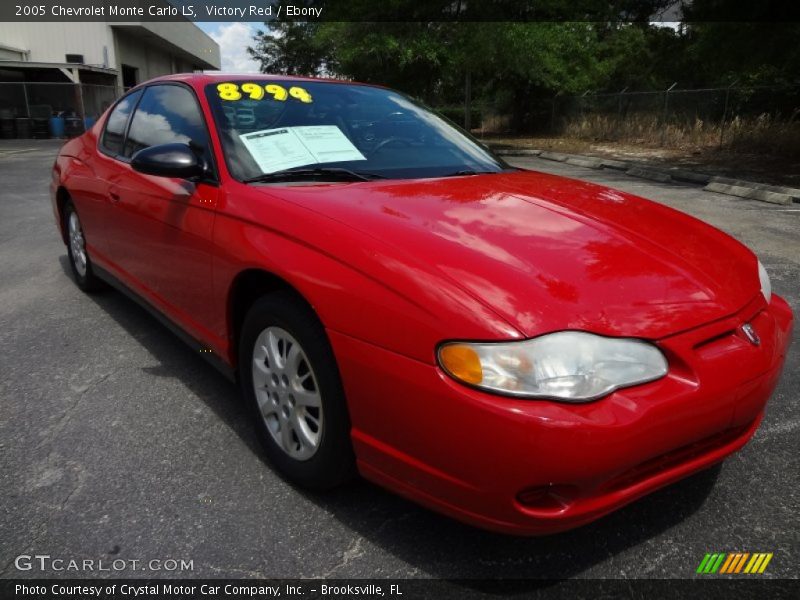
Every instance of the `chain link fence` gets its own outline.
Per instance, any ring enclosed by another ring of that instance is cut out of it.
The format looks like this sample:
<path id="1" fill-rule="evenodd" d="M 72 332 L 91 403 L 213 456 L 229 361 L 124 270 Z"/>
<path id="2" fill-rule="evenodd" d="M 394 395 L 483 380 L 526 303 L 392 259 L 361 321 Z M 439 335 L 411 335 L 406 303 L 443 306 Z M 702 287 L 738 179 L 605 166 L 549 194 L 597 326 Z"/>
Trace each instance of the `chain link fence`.
<path id="1" fill-rule="evenodd" d="M 115 86 L 87 84 L 31 82 L 0 82 L 0 138 L 29 138 L 72 137 L 85 131 L 119 95 L 121 90 Z"/>
<path id="2" fill-rule="evenodd" d="M 628 91 L 570 96 L 562 95 L 535 103 L 514 115 L 508 108 L 501 108 L 488 103 L 481 105 L 481 133 L 485 135 L 498 134 L 522 135 L 529 134 L 555 136 L 597 141 L 632 143 L 669 147 L 720 147 L 742 152 L 759 152 L 800 157 L 800 86 L 766 87 L 736 87 L 697 89 L 678 89 L 674 85 L 667 89 L 655 91 Z"/>

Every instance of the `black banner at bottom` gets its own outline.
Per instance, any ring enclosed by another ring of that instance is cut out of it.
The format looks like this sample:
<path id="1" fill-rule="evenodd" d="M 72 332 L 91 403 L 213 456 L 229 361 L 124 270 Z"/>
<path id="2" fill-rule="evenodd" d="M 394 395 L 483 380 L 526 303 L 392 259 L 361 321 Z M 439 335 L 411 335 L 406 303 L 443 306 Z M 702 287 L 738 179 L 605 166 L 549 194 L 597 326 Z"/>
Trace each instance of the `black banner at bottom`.
<path id="1" fill-rule="evenodd" d="M 800 580 L 724 578 L 704 579 L 641 579 L 501 580 L 359 579 L 306 580 L 268 579 L 261 580 L 137 579 L 34 579 L 0 580 L 0 599 L 5 600 L 186 600 L 190 599 L 221 600 L 270 600 L 277 597 L 286 600 L 308 600 L 354 598 L 366 600 L 393 599 L 398 600 L 439 599 L 532 598 L 597 599 L 681 597 L 728 600 L 732 598 L 800 598 Z"/>

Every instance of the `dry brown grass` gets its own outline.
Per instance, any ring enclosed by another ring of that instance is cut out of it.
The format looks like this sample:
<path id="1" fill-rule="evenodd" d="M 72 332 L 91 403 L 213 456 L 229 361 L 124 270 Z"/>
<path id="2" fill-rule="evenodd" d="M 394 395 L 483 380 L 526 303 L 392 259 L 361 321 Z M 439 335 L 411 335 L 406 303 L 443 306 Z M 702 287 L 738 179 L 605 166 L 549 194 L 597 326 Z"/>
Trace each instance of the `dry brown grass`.
<path id="1" fill-rule="evenodd" d="M 639 114 L 622 119 L 605 115 L 587 115 L 567 121 L 563 127 L 564 137 L 595 142 L 624 142 L 639 145 L 686 150 L 703 150 L 717 148 L 731 152 L 754 153 L 765 153 L 791 159 L 800 157 L 800 122 L 796 113 L 790 120 L 776 120 L 766 113 L 756 117 L 737 117 L 726 123 L 724 129 L 720 123 L 709 123 L 697 118 L 692 122 L 673 122 L 662 124 L 657 115 Z"/>
<path id="2" fill-rule="evenodd" d="M 720 128 L 718 124 L 709 124 L 697 121 L 690 125 L 671 124 L 662 132 L 656 120 L 640 118 L 617 124 L 604 119 L 590 118 L 573 121 L 562 136 L 530 136 L 496 135 L 474 131 L 487 143 L 512 147 L 522 147 L 621 159 L 667 167 L 680 166 L 713 174 L 800 188 L 800 114 L 789 120 L 776 121 L 766 116 L 748 119 L 734 119 L 725 126 L 722 148 L 720 145 Z"/>

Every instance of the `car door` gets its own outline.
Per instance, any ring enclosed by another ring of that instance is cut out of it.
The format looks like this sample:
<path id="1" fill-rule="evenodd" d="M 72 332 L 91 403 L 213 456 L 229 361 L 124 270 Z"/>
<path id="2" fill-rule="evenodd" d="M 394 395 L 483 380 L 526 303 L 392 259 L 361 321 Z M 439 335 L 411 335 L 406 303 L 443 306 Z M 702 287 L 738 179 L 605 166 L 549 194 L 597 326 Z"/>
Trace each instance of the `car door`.
<path id="1" fill-rule="evenodd" d="M 108 231 L 105 225 L 110 207 L 109 186 L 119 175 L 121 164 L 115 157 L 122 152 L 125 132 L 131 115 L 141 95 L 142 90 L 136 90 L 123 97 L 114 107 L 106 120 L 102 133 L 97 141 L 97 152 L 82 152 L 72 159 L 72 164 L 66 184 L 79 213 L 86 240 L 87 248 L 93 261 L 101 266 L 107 266 L 111 262 Z"/>
<path id="2" fill-rule="evenodd" d="M 147 86 L 130 120 L 120 161 L 121 167 L 109 186 L 110 208 L 106 222 L 111 255 L 125 282 L 164 312 L 197 339 L 208 340 L 212 337 L 207 326 L 210 321 L 212 235 L 219 188 L 213 173 L 213 162 L 205 120 L 196 96 L 188 86 L 174 83 Z M 192 181 L 148 175 L 137 172 L 130 165 L 130 159 L 137 151 L 150 146 L 175 142 L 188 143 L 211 165 L 209 177 L 203 181 Z"/>

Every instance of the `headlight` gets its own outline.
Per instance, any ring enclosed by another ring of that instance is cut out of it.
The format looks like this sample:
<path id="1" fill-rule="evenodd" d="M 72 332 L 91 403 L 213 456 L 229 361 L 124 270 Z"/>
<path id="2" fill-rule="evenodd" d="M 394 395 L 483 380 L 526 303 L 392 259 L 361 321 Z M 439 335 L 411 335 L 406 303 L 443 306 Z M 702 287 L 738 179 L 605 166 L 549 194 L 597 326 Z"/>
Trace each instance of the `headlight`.
<path id="1" fill-rule="evenodd" d="M 761 291 L 768 304 L 771 299 L 771 282 L 768 274 L 764 266 L 759 259 L 758 264 L 758 273 L 761 287 Z"/>
<path id="2" fill-rule="evenodd" d="M 579 331 L 563 331 L 524 341 L 497 343 L 452 342 L 443 344 L 438 350 L 438 359 L 442 368 L 454 379 L 481 389 L 506 395 L 530 398 L 548 398 L 572 402 L 588 401 L 602 397 L 619 388 L 645 383 L 663 377 L 667 372 L 667 361 L 655 345 L 634 339 L 610 338 Z"/>

